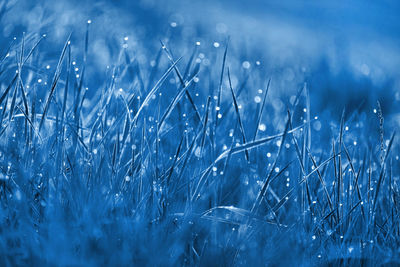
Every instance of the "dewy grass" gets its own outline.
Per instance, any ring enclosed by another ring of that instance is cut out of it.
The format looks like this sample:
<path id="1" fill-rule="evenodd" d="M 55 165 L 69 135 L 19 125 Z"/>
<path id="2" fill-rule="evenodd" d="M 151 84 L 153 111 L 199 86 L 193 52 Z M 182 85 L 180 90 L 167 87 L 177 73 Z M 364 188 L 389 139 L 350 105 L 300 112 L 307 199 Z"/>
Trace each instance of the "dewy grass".
<path id="1" fill-rule="evenodd" d="M 1 61 L 0 114 L 0 264 L 4 266 L 19 265 L 162 265 L 247 265 L 375 265 L 384 262 L 399 264 L 400 207 L 398 145 L 393 129 L 384 129 L 392 135 L 386 142 L 383 130 L 383 107 L 379 106 L 379 118 L 370 113 L 360 117 L 361 110 L 350 120 L 347 112 L 318 118 L 311 115 L 315 99 L 308 88 L 302 85 L 294 101 L 284 100 L 286 108 L 278 109 L 274 105 L 280 96 L 270 84 L 270 78 L 261 79 L 261 70 L 252 70 L 239 92 L 236 87 L 243 71 L 234 49 L 208 50 L 197 46 L 189 56 L 181 55 L 175 60 L 164 42 L 152 66 L 140 64 L 134 55 L 141 52 L 122 47 L 119 59 L 103 77 L 97 77 L 98 88 L 87 89 L 92 83 L 90 74 L 96 67 L 90 59 L 92 51 L 88 28 L 83 44 L 79 43 L 72 49 L 70 40 L 79 36 L 68 37 L 60 56 L 54 70 L 41 70 L 46 40 L 21 37 L 12 42 L 6 56 Z M 374 120 L 378 126 L 374 135 L 356 124 Z M 205 53 L 218 60 L 205 67 L 200 63 Z M 265 91 L 255 89 L 257 85 L 267 84 Z M 81 57 L 83 64 L 80 71 L 77 62 Z M 44 82 L 46 76 L 53 77 L 50 83 Z M 183 65 L 185 70 L 183 76 L 179 69 Z M 236 47 L 231 39 L 229 48 Z"/>

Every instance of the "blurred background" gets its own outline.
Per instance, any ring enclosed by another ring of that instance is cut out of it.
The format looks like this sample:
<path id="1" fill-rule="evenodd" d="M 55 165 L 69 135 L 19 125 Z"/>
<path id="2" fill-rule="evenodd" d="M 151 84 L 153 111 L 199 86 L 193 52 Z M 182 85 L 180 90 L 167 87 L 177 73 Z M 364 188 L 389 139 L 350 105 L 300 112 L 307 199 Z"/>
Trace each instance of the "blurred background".
<path id="1" fill-rule="evenodd" d="M 0 15 L 2 22 L 0 44 L 2 49 L 7 48 L 14 36 L 21 37 L 21 33 L 32 34 L 47 34 L 44 60 L 55 62 L 68 35 L 72 31 L 72 43 L 79 66 L 79 55 L 82 51 L 87 21 L 91 19 L 89 63 L 93 65 L 88 74 L 89 89 L 98 87 L 98 75 L 104 73 L 106 67 L 117 63 L 121 46 L 128 47 L 142 66 L 149 66 L 160 48 L 160 40 L 166 41 L 174 54 L 188 59 L 196 42 L 201 42 L 200 50 L 206 58 L 212 48 L 218 46 L 221 54 L 229 36 L 231 42 L 227 62 L 244 68 L 244 72 L 253 72 L 256 67 L 258 76 L 273 79 L 271 94 L 276 96 L 289 97 L 297 92 L 306 81 L 312 97 L 312 107 L 320 112 L 327 110 L 333 114 L 339 113 L 343 108 L 352 109 L 371 110 L 379 99 L 385 114 L 395 115 L 399 112 L 400 90 L 400 22 L 398 18 L 400 2 L 388 0 L 380 1 L 363 0 L 347 1 L 267 1 L 255 0 L 245 1 L 177 0 L 161 1 L 155 0 L 75 1 L 44 1 L 12 0 L 2 2 Z M 245 76 L 237 75 L 238 84 Z M 221 60 L 216 67 L 220 68 Z"/>

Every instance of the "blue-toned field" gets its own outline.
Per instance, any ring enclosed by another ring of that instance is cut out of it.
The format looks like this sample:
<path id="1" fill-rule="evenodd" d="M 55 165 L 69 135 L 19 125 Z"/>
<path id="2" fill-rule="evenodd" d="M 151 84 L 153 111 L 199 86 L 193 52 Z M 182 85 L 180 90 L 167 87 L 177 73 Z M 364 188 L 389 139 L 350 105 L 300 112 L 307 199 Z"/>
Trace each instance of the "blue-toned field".
<path id="1" fill-rule="evenodd" d="M 181 0 L 59 1 L 0 1 L 0 266 L 400 266 L 400 171 L 398 130 L 400 125 L 400 5 L 394 1 L 280 1 L 185 1 Z"/>

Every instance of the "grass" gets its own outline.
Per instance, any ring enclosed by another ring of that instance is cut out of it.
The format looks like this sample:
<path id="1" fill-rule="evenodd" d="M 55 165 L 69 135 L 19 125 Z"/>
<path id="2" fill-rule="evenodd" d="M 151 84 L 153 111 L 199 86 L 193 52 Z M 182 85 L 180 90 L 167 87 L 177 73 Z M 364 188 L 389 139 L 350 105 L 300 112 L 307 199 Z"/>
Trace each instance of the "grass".
<path id="1" fill-rule="evenodd" d="M 99 79 L 102 86 L 86 89 L 91 83 L 86 74 L 93 67 L 88 59 L 91 52 L 88 24 L 86 36 L 78 45 L 79 50 L 75 55 L 68 36 L 55 69 L 43 67 L 42 48 L 47 39 L 31 35 L 18 37 L 1 59 L 0 136 L 0 243 L 1 265 L 165 265 L 358 265 L 371 266 L 383 263 L 399 264 L 399 172 L 397 139 L 393 129 L 384 129 L 383 111 L 378 101 L 378 115 L 357 109 L 318 118 L 311 112 L 315 99 L 306 84 L 300 86 L 293 100 L 279 98 L 272 85 L 276 82 L 257 69 L 243 69 L 237 55 L 226 46 L 218 49 L 195 46 L 191 54 L 174 57 L 168 42 L 163 42 L 152 66 L 139 64 L 130 48 L 121 48 L 118 59 Z M 206 53 L 210 63 L 206 65 L 200 53 Z M 74 60 L 83 62 L 79 69 Z M 369 130 L 379 124 L 374 134 Z M 277 103 L 283 103 L 284 108 L 277 108 Z"/>

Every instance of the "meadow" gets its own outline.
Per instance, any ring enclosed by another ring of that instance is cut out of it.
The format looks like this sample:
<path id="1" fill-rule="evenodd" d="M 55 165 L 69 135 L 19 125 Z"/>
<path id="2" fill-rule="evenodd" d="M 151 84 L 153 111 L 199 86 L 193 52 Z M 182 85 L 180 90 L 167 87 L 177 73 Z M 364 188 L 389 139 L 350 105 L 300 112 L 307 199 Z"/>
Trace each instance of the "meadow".
<path id="1" fill-rule="evenodd" d="M 103 52 L 101 26 L 90 18 L 78 23 L 78 30 L 59 36 L 54 32 L 15 30 L 15 35 L 1 40 L 0 69 L 0 265 L 5 266 L 250 266 L 320 266 L 375 265 L 395 266 L 400 264 L 400 214 L 398 125 L 396 92 L 390 79 L 381 92 L 366 77 L 359 78 L 347 69 L 335 76 L 327 69 L 322 58 L 315 71 L 308 73 L 298 65 L 289 63 L 279 69 L 262 57 L 260 49 L 254 50 L 226 34 L 217 40 L 195 33 L 188 39 L 174 20 L 148 47 L 146 41 L 122 34 Z M 349 84 L 356 90 L 337 92 L 336 88 Z M 112 63 L 101 66 L 97 62 L 107 56 Z M 12 12 L 4 1 L 0 13 Z"/>

